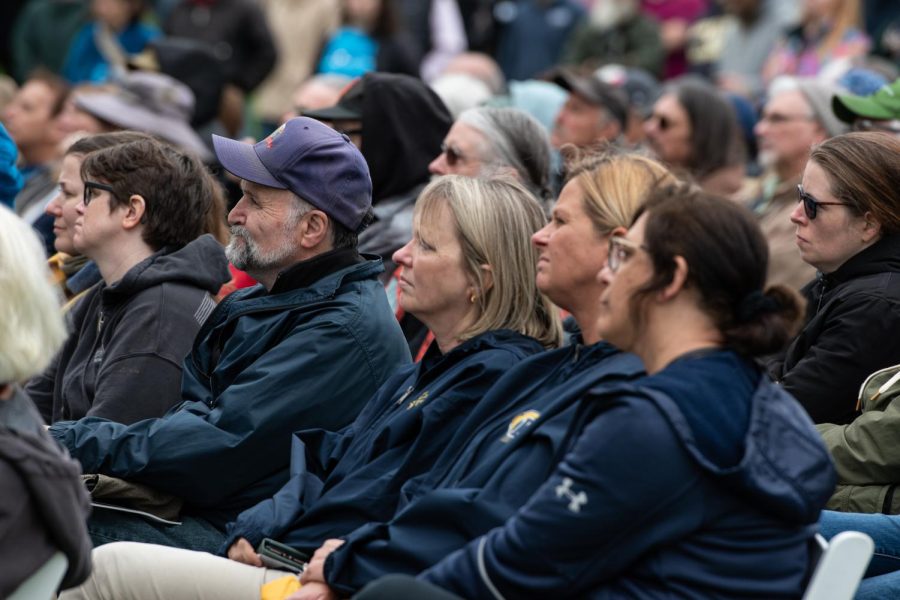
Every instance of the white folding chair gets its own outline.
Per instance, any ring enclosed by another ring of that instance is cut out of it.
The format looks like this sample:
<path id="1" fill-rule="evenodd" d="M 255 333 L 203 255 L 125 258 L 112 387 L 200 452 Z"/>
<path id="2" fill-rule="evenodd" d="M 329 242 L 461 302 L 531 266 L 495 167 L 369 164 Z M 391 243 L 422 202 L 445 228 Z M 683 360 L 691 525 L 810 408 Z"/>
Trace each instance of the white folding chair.
<path id="1" fill-rule="evenodd" d="M 874 548 L 874 541 L 864 533 L 853 531 L 847 531 L 837 534 L 828 542 L 820 535 L 816 534 L 816 541 L 822 551 L 802 600 L 852 600 L 873 554 Z"/>
<path id="2" fill-rule="evenodd" d="M 59 586 L 66 572 L 68 564 L 66 556 L 60 552 L 56 552 L 51 558 L 18 587 L 7 600 L 51 600 L 55 598 Z"/>

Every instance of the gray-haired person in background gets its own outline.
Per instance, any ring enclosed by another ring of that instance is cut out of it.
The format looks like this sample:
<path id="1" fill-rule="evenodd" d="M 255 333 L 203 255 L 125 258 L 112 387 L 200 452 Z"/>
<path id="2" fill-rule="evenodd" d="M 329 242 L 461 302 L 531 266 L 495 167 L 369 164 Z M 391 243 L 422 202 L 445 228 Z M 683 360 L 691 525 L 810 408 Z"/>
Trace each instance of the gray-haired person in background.
<path id="1" fill-rule="evenodd" d="M 548 135 L 544 127 L 533 117 L 522 110 L 511 108 L 478 107 L 464 111 L 456 120 L 443 141 L 440 154 L 429 164 L 429 171 L 435 175 L 458 174 L 476 177 L 500 174 L 507 174 L 516 177 L 539 199 L 546 203 L 551 199 L 549 184 L 551 152 Z"/>

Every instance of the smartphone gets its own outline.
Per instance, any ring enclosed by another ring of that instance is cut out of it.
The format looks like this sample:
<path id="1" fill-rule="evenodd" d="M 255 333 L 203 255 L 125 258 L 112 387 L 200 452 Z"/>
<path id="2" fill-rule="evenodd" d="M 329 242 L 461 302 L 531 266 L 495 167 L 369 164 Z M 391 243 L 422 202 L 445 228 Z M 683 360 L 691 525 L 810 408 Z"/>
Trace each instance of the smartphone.
<path id="1" fill-rule="evenodd" d="M 270 568 L 290 571 L 296 573 L 300 573 L 304 570 L 310 557 L 304 553 L 270 538 L 265 538 L 260 544 L 256 552 L 265 566 Z"/>

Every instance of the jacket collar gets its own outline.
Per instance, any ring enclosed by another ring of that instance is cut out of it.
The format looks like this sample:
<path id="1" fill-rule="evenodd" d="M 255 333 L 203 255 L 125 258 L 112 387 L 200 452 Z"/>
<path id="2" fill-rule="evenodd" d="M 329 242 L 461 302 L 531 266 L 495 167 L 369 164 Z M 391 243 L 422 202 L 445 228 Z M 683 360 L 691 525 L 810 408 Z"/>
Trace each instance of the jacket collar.
<path id="1" fill-rule="evenodd" d="M 821 277 L 827 288 L 859 277 L 872 274 L 888 272 L 900 272 L 900 234 L 882 237 L 879 241 L 856 254 L 835 271 Z"/>
<path id="2" fill-rule="evenodd" d="M 365 262 L 355 248 L 343 248 L 330 251 L 298 263 L 281 272 L 278 276 L 269 294 L 277 294 L 297 289 L 308 287 L 326 276 L 356 264 Z"/>

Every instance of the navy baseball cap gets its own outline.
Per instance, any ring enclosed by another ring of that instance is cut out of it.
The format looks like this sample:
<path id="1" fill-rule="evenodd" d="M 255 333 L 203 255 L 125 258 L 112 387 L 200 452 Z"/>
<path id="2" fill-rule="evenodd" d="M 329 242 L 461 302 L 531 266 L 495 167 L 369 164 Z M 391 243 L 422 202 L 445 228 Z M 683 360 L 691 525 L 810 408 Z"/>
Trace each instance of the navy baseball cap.
<path id="1" fill-rule="evenodd" d="M 372 201 L 372 186 L 368 166 L 362 155 L 347 137 L 316 120 L 306 117 L 298 117 L 288 121 L 263 140 L 253 145 L 213 134 L 214 151 L 223 167 L 235 176 L 260 185 L 291 191 L 352 231 L 359 232 L 370 220 Z"/>

